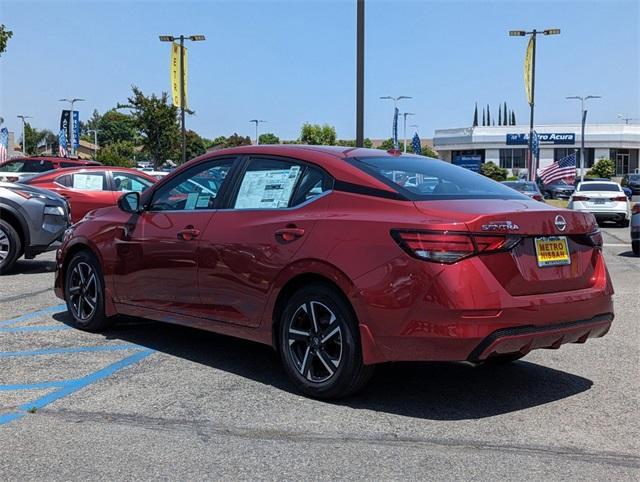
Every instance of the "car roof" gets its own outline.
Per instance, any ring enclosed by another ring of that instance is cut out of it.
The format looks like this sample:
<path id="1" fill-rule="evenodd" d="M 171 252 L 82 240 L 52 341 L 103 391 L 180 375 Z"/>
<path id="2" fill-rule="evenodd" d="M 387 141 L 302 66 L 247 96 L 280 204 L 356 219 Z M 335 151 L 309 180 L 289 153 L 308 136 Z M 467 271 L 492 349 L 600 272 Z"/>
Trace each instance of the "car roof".
<path id="1" fill-rule="evenodd" d="M 85 166 L 79 165 L 76 167 L 67 167 L 46 171 L 28 179 L 25 182 L 40 180 L 50 178 L 56 178 L 63 175 L 79 172 L 101 171 L 106 170 L 126 172 L 138 175 L 149 180 L 157 181 L 157 179 L 147 173 L 134 168 L 104 165 L 89 165 Z"/>
<path id="2" fill-rule="evenodd" d="M 61 162 L 65 162 L 76 163 L 80 165 L 102 165 L 98 161 L 92 160 L 87 160 L 75 158 L 68 158 L 56 156 L 22 156 L 18 157 L 14 157 L 2 163 L 5 164 L 9 162 L 18 161 L 42 161 Z"/>
<path id="3" fill-rule="evenodd" d="M 579 184 L 611 184 L 620 185 L 617 182 L 609 180 L 591 180 L 589 181 L 583 181 Z"/>

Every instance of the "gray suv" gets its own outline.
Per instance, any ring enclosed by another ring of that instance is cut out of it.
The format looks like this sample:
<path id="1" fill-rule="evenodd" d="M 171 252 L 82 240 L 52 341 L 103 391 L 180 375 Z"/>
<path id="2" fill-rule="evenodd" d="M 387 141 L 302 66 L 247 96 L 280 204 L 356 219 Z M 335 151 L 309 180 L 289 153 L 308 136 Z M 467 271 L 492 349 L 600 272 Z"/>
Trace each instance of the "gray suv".
<path id="1" fill-rule="evenodd" d="M 10 271 L 18 258 L 23 255 L 26 259 L 30 259 L 47 250 L 52 243 L 61 238 L 65 230 L 69 225 L 69 207 L 66 200 L 55 193 L 42 189 L 20 184 L 0 182 L 0 274 L 5 274 Z"/>

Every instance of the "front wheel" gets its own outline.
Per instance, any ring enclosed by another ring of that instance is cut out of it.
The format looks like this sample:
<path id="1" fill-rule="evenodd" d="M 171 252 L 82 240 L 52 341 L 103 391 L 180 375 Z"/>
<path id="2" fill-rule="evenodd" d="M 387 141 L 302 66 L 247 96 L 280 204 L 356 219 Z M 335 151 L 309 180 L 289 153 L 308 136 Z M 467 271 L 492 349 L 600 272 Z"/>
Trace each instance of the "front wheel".
<path id="1" fill-rule="evenodd" d="M 20 237 L 12 225 L 0 219 L 0 274 L 4 274 L 10 271 L 21 254 L 21 250 L 22 250 Z"/>
<path id="2" fill-rule="evenodd" d="M 373 373 L 374 367 L 363 364 L 357 319 L 348 305 L 334 289 L 321 284 L 314 284 L 300 289 L 289 300 L 283 312 L 279 325 L 279 347 L 286 372 L 298 388 L 304 393 L 312 397 L 323 399 L 331 399 L 345 397 L 354 393 L 363 387 L 368 381 Z"/>
<path id="3" fill-rule="evenodd" d="M 65 276 L 65 299 L 68 310 L 72 318 L 72 324 L 77 328 L 88 331 L 100 331 L 108 327 L 113 320 L 105 315 L 104 304 L 104 288 L 102 275 L 99 263 L 93 254 L 87 251 L 81 251 L 74 256 L 68 265 Z"/>

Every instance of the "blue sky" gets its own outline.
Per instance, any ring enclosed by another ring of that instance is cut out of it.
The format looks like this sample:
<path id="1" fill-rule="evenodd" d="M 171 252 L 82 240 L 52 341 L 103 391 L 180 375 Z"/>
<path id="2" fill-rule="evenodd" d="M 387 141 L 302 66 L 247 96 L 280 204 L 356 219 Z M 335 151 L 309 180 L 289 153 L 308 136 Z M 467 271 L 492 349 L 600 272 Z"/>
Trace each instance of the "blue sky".
<path id="1" fill-rule="evenodd" d="M 355 138 L 355 0 L 227 1 L 27 1 L 1 0 L 0 21 L 15 33 L 0 61 L 0 113 L 10 130 L 19 131 L 18 114 L 33 115 L 32 125 L 56 131 L 62 97 L 82 97 L 81 117 L 86 119 L 94 108 L 102 112 L 125 100 L 133 83 L 147 93 L 169 91 L 169 44 L 158 42 L 158 34 L 206 34 L 207 41 L 189 45 L 190 104 L 197 114 L 187 118 L 187 126 L 207 137 L 236 133 L 253 135 L 249 120 L 258 117 L 269 122 L 261 127 L 286 139 L 296 138 L 303 121 L 335 125 L 339 138 Z M 528 123 L 528 109 L 523 88 L 522 67 L 526 39 L 507 37 L 508 29 L 562 28 L 560 36 L 540 37 L 538 43 L 536 89 L 536 121 L 542 123 L 578 122 L 579 103 L 563 99 L 568 95 L 598 94 L 604 97 L 589 104 L 589 122 L 617 122 L 617 113 L 640 118 L 640 3 L 636 1 L 387 1 L 367 0 L 365 135 L 372 138 L 390 137 L 392 104 L 378 99 L 382 95 L 409 95 L 415 97 L 402 106 L 416 115 L 422 137 L 432 137 L 435 129 L 470 125 L 474 103 L 491 104 L 493 112 L 503 100 L 516 112 L 518 123 Z"/>

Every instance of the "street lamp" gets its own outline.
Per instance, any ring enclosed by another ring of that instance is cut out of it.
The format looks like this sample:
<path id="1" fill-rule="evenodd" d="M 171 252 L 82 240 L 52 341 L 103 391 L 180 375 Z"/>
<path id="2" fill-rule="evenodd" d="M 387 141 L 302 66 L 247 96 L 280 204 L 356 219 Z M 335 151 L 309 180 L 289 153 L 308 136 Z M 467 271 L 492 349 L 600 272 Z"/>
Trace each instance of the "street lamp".
<path id="1" fill-rule="evenodd" d="M 531 35 L 531 46 L 532 50 L 531 55 L 531 76 L 530 97 L 529 101 L 530 107 L 530 116 L 529 147 L 529 180 L 535 180 L 537 169 L 537 160 L 533 154 L 533 141 L 534 119 L 535 89 L 535 71 L 536 49 L 536 44 L 537 34 L 542 34 L 546 36 L 551 35 L 556 35 L 560 34 L 560 29 L 547 29 L 540 31 L 535 29 L 529 32 L 522 30 L 513 30 L 509 31 L 509 36 L 516 37 L 523 37 L 527 35 Z"/>
<path id="2" fill-rule="evenodd" d="M 89 134 L 93 133 L 94 137 L 94 159 L 97 159 L 98 144 L 97 137 L 97 133 L 101 130 L 99 129 L 90 129 L 86 131 L 88 135 Z"/>
<path id="3" fill-rule="evenodd" d="M 571 99 L 580 100 L 581 104 L 581 137 L 580 160 L 580 164 L 581 172 L 580 177 L 581 183 L 584 179 L 584 149 L 585 127 L 587 112 L 585 109 L 585 101 L 592 99 L 601 98 L 601 96 L 587 95 L 589 96 L 567 96 L 566 99 Z"/>
<path id="4" fill-rule="evenodd" d="M 253 123 L 255 123 L 255 133 L 256 145 L 259 145 L 258 128 L 258 124 L 267 122 L 265 120 L 253 119 L 248 122 Z"/>
<path id="5" fill-rule="evenodd" d="M 64 102 L 70 102 L 70 108 L 69 131 L 69 149 L 70 157 L 73 157 L 75 155 L 74 128 L 74 103 L 86 100 L 79 98 L 68 99 L 64 99 L 59 99 L 59 101 Z"/>
<path id="6" fill-rule="evenodd" d="M 180 82 L 180 98 L 181 120 L 181 139 L 182 161 L 183 165 L 186 161 L 186 139 L 185 116 L 185 87 L 184 64 L 184 39 L 192 41 L 202 41 L 206 40 L 205 35 L 192 35 L 188 36 L 182 35 L 178 37 L 167 35 L 160 35 L 159 40 L 163 42 L 173 42 L 179 39 L 180 43 L 180 64 L 179 68 Z"/>
<path id="7" fill-rule="evenodd" d="M 22 121 L 22 150 L 23 156 L 26 156 L 26 146 L 25 127 L 25 119 L 33 118 L 31 117 L 33 116 L 23 115 L 17 115 L 17 118 L 20 118 Z"/>
<path id="8" fill-rule="evenodd" d="M 628 126 L 629 122 L 630 121 L 634 121 L 638 119 L 636 118 L 626 117 L 622 114 L 617 114 L 617 116 L 620 120 L 624 121 Z"/>
<path id="9" fill-rule="evenodd" d="M 400 96 L 396 97 L 392 96 L 381 96 L 380 99 L 385 100 L 392 100 L 394 104 L 394 125 L 395 123 L 396 117 L 395 117 L 397 109 L 397 105 L 398 101 L 405 99 L 412 99 L 412 96 Z M 392 134 L 393 141 L 394 145 L 394 149 L 398 149 L 397 129 L 397 125 Z"/>
<path id="10" fill-rule="evenodd" d="M 407 151 L 407 129 L 406 131 L 407 125 L 407 116 L 411 116 L 416 114 L 413 113 L 405 112 L 401 114 L 403 117 L 403 130 L 404 142 L 403 151 L 406 155 Z"/>

